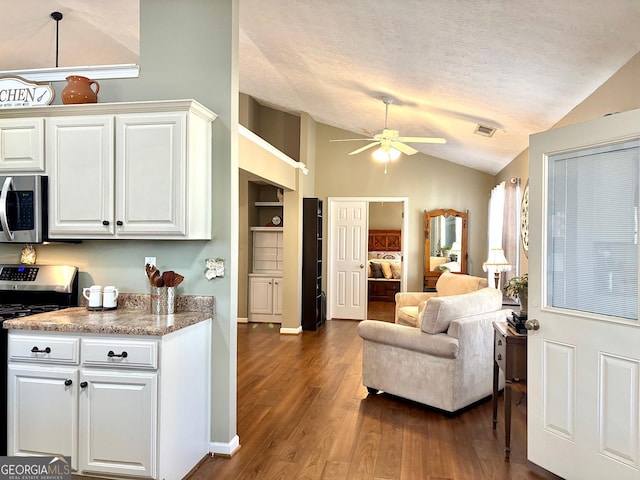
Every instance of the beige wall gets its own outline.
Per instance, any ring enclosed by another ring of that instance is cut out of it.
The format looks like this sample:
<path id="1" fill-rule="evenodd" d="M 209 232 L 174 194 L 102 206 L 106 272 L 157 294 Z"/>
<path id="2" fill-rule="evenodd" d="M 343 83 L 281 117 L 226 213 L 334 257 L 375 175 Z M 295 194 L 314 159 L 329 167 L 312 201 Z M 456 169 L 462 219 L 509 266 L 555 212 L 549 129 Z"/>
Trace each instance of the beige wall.
<path id="1" fill-rule="evenodd" d="M 555 128 L 601 117 L 609 113 L 621 112 L 640 108 L 640 53 L 637 53 L 632 59 L 588 97 L 554 125 Z M 498 182 L 507 181 L 512 177 L 520 177 L 523 190 L 529 178 L 529 152 L 527 148 L 509 164 L 496 176 Z M 521 251 L 521 273 L 528 272 L 528 259 Z"/>
<path id="2" fill-rule="evenodd" d="M 369 202 L 369 230 L 400 230 L 402 227 L 403 202 Z"/>
<path id="3" fill-rule="evenodd" d="M 397 161 L 390 164 L 386 176 L 383 166 L 372 159 L 370 153 L 348 156 L 357 143 L 343 142 L 329 142 L 330 139 L 348 138 L 353 137 L 353 133 L 318 123 L 316 127 L 316 196 L 325 199 L 329 197 L 408 197 L 408 251 L 403 253 L 408 264 L 407 287 L 409 291 L 422 291 L 424 230 L 423 225 L 424 211 L 445 208 L 464 211 L 469 210 L 469 272 L 476 275 L 483 275 L 482 266 L 487 249 L 487 217 L 488 195 L 495 182 L 494 176 L 434 157 L 418 153 L 412 156 L 403 156 Z"/>
<path id="4" fill-rule="evenodd" d="M 301 129 L 301 120 L 299 116 L 262 105 L 251 97 L 245 94 L 240 94 L 239 100 L 240 110 L 240 123 L 264 139 L 283 153 L 296 161 L 300 161 Z"/>
<path id="5" fill-rule="evenodd" d="M 255 133 L 258 128 L 257 120 L 258 116 L 257 110 L 260 108 L 259 104 L 251 97 L 244 93 L 240 93 L 239 98 L 239 123 Z"/>
<path id="6" fill-rule="evenodd" d="M 315 182 L 316 160 L 316 122 L 308 113 L 302 113 L 301 118 L 301 125 L 300 130 L 301 134 L 300 145 L 300 161 L 306 165 L 309 173 L 301 178 L 301 189 L 304 197 L 315 197 Z"/>

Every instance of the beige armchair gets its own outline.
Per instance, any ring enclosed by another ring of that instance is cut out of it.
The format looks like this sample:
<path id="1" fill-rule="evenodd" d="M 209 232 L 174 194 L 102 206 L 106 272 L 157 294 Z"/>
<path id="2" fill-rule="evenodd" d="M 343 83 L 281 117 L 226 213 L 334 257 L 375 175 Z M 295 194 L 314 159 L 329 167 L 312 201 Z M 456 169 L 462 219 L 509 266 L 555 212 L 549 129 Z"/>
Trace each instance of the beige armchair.
<path id="1" fill-rule="evenodd" d="M 417 322 L 419 315 L 423 310 L 427 300 L 431 298 L 463 294 L 478 290 L 488 286 L 488 282 L 486 278 L 460 274 L 455 274 L 448 272 L 443 272 L 436 284 L 436 292 L 402 292 L 396 293 L 395 298 L 396 305 L 395 310 L 395 323 L 414 327 L 417 326 Z"/>
<path id="2" fill-rule="evenodd" d="M 420 312 L 417 327 L 372 320 L 362 321 L 357 328 L 363 343 L 362 381 L 370 393 L 382 391 L 450 412 L 454 412 L 492 394 L 493 384 L 493 321 L 504 321 L 510 312 L 502 309 L 502 294 L 497 290 L 490 287 L 463 294 L 431 298 Z M 499 385 L 505 385 L 502 377 Z"/>

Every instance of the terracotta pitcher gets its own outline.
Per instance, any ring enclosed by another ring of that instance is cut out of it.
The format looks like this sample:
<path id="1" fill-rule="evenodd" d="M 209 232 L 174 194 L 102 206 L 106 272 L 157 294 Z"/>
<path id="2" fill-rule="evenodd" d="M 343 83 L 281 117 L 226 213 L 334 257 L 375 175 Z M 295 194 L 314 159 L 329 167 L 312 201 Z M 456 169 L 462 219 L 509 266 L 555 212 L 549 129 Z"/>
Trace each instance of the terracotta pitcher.
<path id="1" fill-rule="evenodd" d="M 61 97 L 63 104 L 72 104 L 97 103 L 97 95 L 99 91 L 99 83 L 86 77 L 73 75 L 73 76 L 66 77 L 67 85 L 63 90 L 61 94 Z M 95 91 L 91 88 L 91 84 L 95 85 Z"/>

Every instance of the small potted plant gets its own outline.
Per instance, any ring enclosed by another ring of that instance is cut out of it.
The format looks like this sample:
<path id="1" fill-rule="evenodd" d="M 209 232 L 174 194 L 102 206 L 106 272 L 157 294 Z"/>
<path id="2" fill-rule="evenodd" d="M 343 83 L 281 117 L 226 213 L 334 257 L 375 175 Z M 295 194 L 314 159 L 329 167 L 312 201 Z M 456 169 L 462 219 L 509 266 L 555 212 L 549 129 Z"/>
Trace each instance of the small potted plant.
<path id="1" fill-rule="evenodd" d="M 520 314 L 527 314 L 528 304 L 528 273 L 521 276 L 514 276 L 507 281 L 504 287 L 506 295 L 514 299 L 517 298 L 520 304 Z"/>
<path id="2" fill-rule="evenodd" d="M 449 257 L 452 246 L 450 245 L 446 245 L 442 247 L 441 247 L 440 251 L 442 256 L 445 257 Z"/>

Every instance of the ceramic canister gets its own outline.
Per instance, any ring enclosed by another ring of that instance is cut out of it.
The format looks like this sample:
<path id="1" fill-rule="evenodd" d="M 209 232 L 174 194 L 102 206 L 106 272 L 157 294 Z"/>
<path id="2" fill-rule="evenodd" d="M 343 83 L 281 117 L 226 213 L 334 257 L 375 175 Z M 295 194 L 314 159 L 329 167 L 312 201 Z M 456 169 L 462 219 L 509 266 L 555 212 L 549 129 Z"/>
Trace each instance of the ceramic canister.
<path id="1" fill-rule="evenodd" d="M 118 289 L 114 286 L 105 286 L 103 293 L 103 302 L 102 304 L 105 309 L 112 309 L 117 307 L 117 299 L 119 294 Z"/>
<path id="2" fill-rule="evenodd" d="M 82 292 L 84 297 L 88 300 L 88 306 L 92 308 L 99 307 L 103 306 L 102 305 L 103 290 L 101 285 L 93 285 L 90 287 L 84 288 Z"/>

